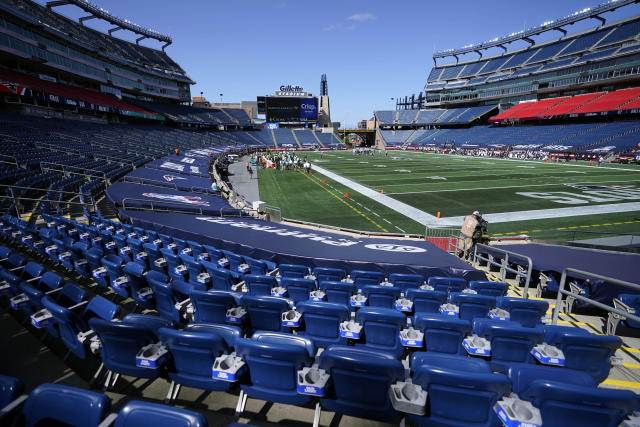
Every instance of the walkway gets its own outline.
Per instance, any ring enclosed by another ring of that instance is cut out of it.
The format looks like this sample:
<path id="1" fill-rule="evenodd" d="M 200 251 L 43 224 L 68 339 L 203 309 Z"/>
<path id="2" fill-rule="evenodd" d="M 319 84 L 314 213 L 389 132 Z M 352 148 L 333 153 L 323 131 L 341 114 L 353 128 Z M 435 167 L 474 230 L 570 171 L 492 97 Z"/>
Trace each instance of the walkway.
<path id="1" fill-rule="evenodd" d="M 246 168 L 245 163 L 248 159 L 248 157 L 244 157 L 237 160 L 229 165 L 229 180 L 234 191 L 238 193 L 242 197 L 249 203 L 260 200 L 259 193 L 257 171 L 254 165 L 252 167 L 254 172 L 252 179 Z"/>

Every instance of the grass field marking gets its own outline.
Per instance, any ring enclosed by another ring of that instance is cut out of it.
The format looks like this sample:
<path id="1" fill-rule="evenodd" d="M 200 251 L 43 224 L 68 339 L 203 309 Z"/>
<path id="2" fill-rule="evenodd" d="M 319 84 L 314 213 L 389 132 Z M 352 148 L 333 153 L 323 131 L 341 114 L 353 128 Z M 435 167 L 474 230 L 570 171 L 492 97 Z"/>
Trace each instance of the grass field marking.
<path id="1" fill-rule="evenodd" d="M 388 230 L 378 224 L 366 215 L 357 209 L 337 195 L 327 189 L 321 184 L 317 178 L 313 177 L 313 178 L 305 173 L 301 171 L 298 172 L 319 186 L 330 194 L 335 198 L 350 208 L 358 214 L 373 224 L 377 227 L 384 232 L 388 232 Z"/>
<path id="2" fill-rule="evenodd" d="M 585 228 L 598 227 L 607 226 L 607 224 L 592 224 L 588 225 L 584 225 L 567 227 L 560 227 L 547 229 L 550 230 L 563 230 L 568 229 Z M 531 230 L 520 231 L 519 234 L 538 233 L 544 230 L 535 229 Z M 624 222 L 614 223 L 612 224 L 625 224 L 623 223 L 629 224 L 640 223 L 640 220 L 636 221 L 628 221 Z M 507 233 L 495 233 L 490 235 L 493 236 L 498 237 L 506 235 Z M 509 234 L 517 234 L 515 233 L 508 233 Z"/>
<path id="3" fill-rule="evenodd" d="M 496 158 L 492 158 L 492 160 L 497 161 L 508 161 L 512 162 L 533 163 L 537 164 L 541 166 L 549 166 L 572 167 L 583 167 L 597 169 L 624 170 L 628 170 L 636 172 L 640 172 L 640 169 L 625 168 L 621 168 L 602 166 L 590 166 L 586 164 L 557 163 L 553 162 L 545 162 L 538 160 L 511 159 Z M 447 154 L 428 153 L 437 156 L 452 156 Z M 453 156 L 457 157 L 461 157 L 468 158 L 468 156 L 454 155 Z"/>
<path id="4" fill-rule="evenodd" d="M 552 183 L 524 185 L 503 186 L 491 187 L 470 187 L 455 189 L 425 190 L 419 191 L 397 192 L 390 192 L 386 194 L 392 195 L 415 194 L 429 193 L 448 192 L 462 191 L 481 190 L 507 189 L 512 188 L 518 188 L 539 187 L 559 185 L 569 184 L 576 185 L 598 185 L 608 183 L 617 183 L 640 182 L 640 179 L 633 179 L 629 180 L 619 179 L 618 180 L 604 181 L 600 181 L 591 183 L 587 182 L 572 182 Z M 405 185 L 409 185 L 442 184 L 438 183 L 424 182 L 426 183 L 412 184 L 402 184 Z M 389 187 L 397 184 L 388 184 L 384 187 Z M 525 179 L 536 179 L 534 175 L 530 178 L 522 178 Z"/>
<path id="5" fill-rule="evenodd" d="M 545 219 L 555 219 L 561 217 L 568 217 L 614 213 L 631 212 L 640 210 L 640 202 L 632 202 L 630 203 L 604 204 L 587 206 L 545 209 L 522 211 L 503 213 L 494 213 L 483 215 L 484 218 L 491 223 L 496 223 Z M 461 225 L 465 216 L 457 216 L 442 218 L 439 225 Z M 514 233 L 504 233 L 507 234 L 516 234 Z"/>
<path id="6" fill-rule="evenodd" d="M 436 225 L 439 222 L 436 217 L 418 209 L 389 197 L 367 187 L 316 165 L 312 164 L 312 169 L 316 170 L 323 175 L 371 199 L 417 222 L 425 225 L 430 224 Z"/>

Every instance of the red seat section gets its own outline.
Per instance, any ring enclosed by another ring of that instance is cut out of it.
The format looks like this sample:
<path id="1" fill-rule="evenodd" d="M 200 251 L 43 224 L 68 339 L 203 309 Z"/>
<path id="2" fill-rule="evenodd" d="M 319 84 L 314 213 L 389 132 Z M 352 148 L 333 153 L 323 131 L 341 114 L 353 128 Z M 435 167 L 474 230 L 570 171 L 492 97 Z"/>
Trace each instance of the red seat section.
<path id="1" fill-rule="evenodd" d="M 141 108 L 122 101 L 113 96 L 89 90 L 60 83 L 44 80 L 25 74 L 17 72 L 4 68 L 0 68 L 0 79 L 34 90 L 44 92 L 53 95 L 61 96 L 75 100 L 132 112 L 154 116 L 158 116 Z"/>
<path id="2" fill-rule="evenodd" d="M 527 119 L 533 119 L 540 118 L 541 113 L 550 108 L 561 103 L 570 97 L 560 97 L 558 98 L 553 98 L 541 100 L 537 102 L 530 103 L 526 103 L 524 108 L 521 109 L 511 116 L 512 118 Z"/>
<path id="3" fill-rule="evenodd" d="M 489 122 L 499 122 L 504 121 L 510 118 L 511 118 L 521 110 L 526 107 L 528 103 L 520 103 L 511 108 L 510 109 L 503 112 L 498 115 L 491 118 Z"/>
<path id="4" fill-rule="evenodd" d="M 605 93 L 603 92 L 589 94 L 577 95 L 557 105 L 552 107 L 545 111 L 542 115 L 545 117 L 568 114 L 573 112 L 577 108 L 588 102 L 593 100 L 603 95 Z"/>
<path id="5" fill-rule="evenodd" d="M 616 110 L 620 106 L 640 96 L 640 88 L 633 88 L 629 89 L 625 89 L 611 92 L 584 105 L 571 112 L 576 114 L 581 113 L 588 113 L 608 111 Z"/>

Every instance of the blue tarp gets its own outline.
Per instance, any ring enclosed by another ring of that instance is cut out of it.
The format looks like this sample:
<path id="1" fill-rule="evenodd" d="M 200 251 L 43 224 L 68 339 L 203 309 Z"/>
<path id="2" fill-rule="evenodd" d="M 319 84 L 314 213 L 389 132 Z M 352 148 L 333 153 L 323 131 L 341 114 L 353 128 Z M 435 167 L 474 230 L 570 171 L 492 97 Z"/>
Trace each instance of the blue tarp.
<path id="1" fill-rule="evenodd" d="M 500 248 L 530 257 L 533 263 L 533 269 L 538 272 L 554 273 L 559 282 L 562 270 L 568 267 L 633 283 L 640 285 L 640 255 L 635 254 L 544 244 L 521 244 L 517 245 L 501 245 Z M 611 304 L 614 297 L 621 293 L 637 293 L 630 289 L 610 284 L 598 280 L 590 279 L 589 297 L 597 301 L 607 304 Z M 496 252 L 494 256 L 500 256 Z"/>
<path id="2" fill-rule="evenodd" d="M 342 268 L 349 272 L 356 269 L 373 270 L 389 274 L 394 272 L 403 273 L 417 273 L 426 276 L 452 276 L 463 277 L 468 280 L 486 280 L 485 274 L 428 242 L 385 239 L 354 238 L 327 232 L 314 231 L 252 219 L 219 217 L 120 210 L 122 220 L 130 220 L 134 225 L 205 244 L 255 258 L 268 260 L 277 263 L 303 264 L 312 267 L 316 266 Z"/>
<path id="3" fill-rule="evenodd" d="M 220 210 L 225 209 L 225 214 L 235 213 L 236 215 L 239 211 L 231 207 L 223 198 L 213 195 L 192 193 L 188 192 L 154 186 L 137 184 L 124 182 L 118 182 L 109 186 L 106 192 L 106 196 L 109 202 L 117 209 L 121 209 L 124 205 L 131 208 L 151 208 L 152 204 L 155 209 L 198 213 L 210 215 L 220 215 Z"/>
<path id="4" fill-rule="evenodd" d="M 201 164 L 189 163 L 193 158 L 182 156 L 168 156 L 164 158 L 155 160 L 145 164 L 145 168 L 157 169 L 176 173 L 180 173 L 208 178 L 209 177 L 208 166 Z"/>
<path id="5" fill-rule="evenodd" d="M 125 180 L 128 182 L 138 182 L 186 191 L 205 192 L 218 194 L 211 189 L 212 181 L 208 178 L 204 178 L 178 173 L 174 173 L 157 169 L 145 168 L 137 168 L 126 175 Z"/>

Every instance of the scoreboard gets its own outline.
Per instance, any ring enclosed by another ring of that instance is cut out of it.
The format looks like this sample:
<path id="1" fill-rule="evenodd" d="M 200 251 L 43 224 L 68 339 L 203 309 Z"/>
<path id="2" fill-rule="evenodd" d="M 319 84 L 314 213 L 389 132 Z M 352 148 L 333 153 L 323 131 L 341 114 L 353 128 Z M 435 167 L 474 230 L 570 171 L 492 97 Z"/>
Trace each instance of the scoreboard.
<path id="1" fill-rule="evenodd" d="M 266 114 L 266 122 L 279 123 L 316 123 L 318 116 L 318 101 L 317 97 L 272 96 L 257 97 L 258 107 L 258 114 Z"/>

